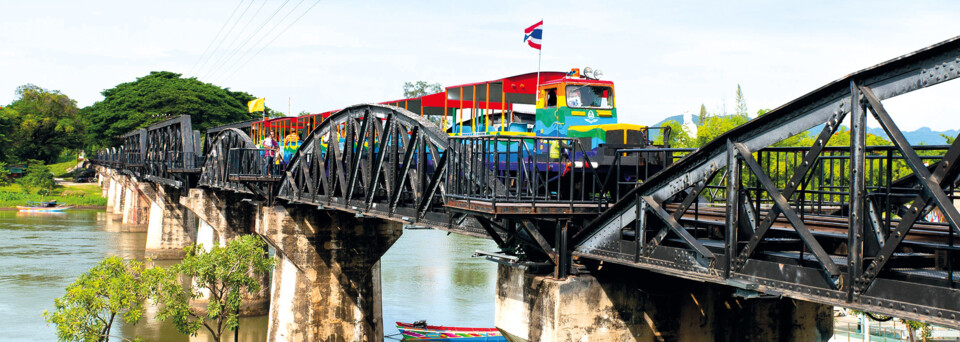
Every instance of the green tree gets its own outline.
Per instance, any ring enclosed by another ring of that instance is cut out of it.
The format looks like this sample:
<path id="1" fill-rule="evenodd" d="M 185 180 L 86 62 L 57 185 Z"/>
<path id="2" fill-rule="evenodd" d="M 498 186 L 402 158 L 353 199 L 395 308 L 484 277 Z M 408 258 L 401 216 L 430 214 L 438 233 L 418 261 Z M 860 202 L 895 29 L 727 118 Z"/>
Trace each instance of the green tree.
<path id="1" fill-rule="evenodd" d="M 403 86 L 403 94 L 404 98 L 411 98 L 423 96 L 436 93 L 443 91 L 442 87 L 440 83 L 428 83 L 424 81 L 417 81 L 415 82 L 405 82 Z"/>
<path id="2" fill-rule="evenodd" d="M 943 137 L 948 145 L 952 145 L 956 137 L 941 133 L 940 136 Z"/>
<path id="3" fill-rule="evenodd" d="M 701 104 L 700 110 L 697 118 L 698 118 L 696 125 L 700 125 L 701 123 L 706 121 L 706 119 L 709 115 L 704 104 Z"/>
<path id="4" fill-rule="evenodd" d="M 738 83 L 736 94 L 736 115 L 745 117 L 748 115 L 748 111 L 746 101 L 740 85 Z"/>
<path id="5" fill-rule="evenodd" d="M 928 341 L 932 335 L 932 330 L 930 325 L 926 323 L 915 321 L 903 319 L 898 319 L 901 323 L 908 327 L 908 341 L 913 342 L 920 341 Z M 919 332 L 919 336 L 917 336 L 917 332 Z"/>
<path id="6" fill-rule="evenodd" d="M 248 113 L 247 103 L 256 97 L 245 92 L 239 92 L 200 81 L 195 78 L 181 78 L 181 74 L 164 71 L 155 71 L 133 82 L 123 83 L 102 92 L 104 99 L 82 109 L 81 113 L 87 124 L 87 147 L 114 146 L 120 142 L 116 137 L 133 130 L 180 115 L 192 115 L 192 129 L 204 130 L 220 125 L 255 119 L 261 117 L 261 113 Z M 267 108 L 267 115 L 274 117 L 282 115 Z"/>
<path id="7" fill-rule="evenodd" d="M 191 246 L 186 248 L 187 253 L 182 262 L 167 269 L 159 269 L 155 288 L 157 301 L 160 306 L 158 318 L 171 321 L 181 333 L 193 336 L 202 328 L 206 328 L 216 341 L 220 341 L 224 331 L 237 329 L 239 325 L 237 312 L 240 307 L 243 293 L 252 293 L 260 290 L 259 279 L 267 274 L 273 265 L 274 260 L 267 255 L 264 242 L 260 238 L 248 234 L 229 242 L 226 247 L 215 246 L 208 252 L 201 246 Z M 197 310 L 191 306 L 190 301 L 205 296 L 209 299 L 205 310 Z M 185 285 L 179 279 L 192 279 L 193 286 Z"/>
<path id="8" fill-rule="evenodd" d="M 55 312 L 44 311 L 43 315 L 48 322 L 56 325 L 57 336 L 60 341 L 108 341 L 117 316 L 121 317 L 123 321 L 129 324 L 135 324 L 142 318 L 144 310 L 143 305 L 149 294 L 149 288 L 144 280 L 144 271 L 142 263 L 135 261 L 125 261 L 119 257 L 114 256 L 106 259 L 78 277 L 74 283 L 67 287 L 65 296 L 55 299 Z"/>
<path id="9" fill-rule="evenodd" d="M 10 173 L 8 169 L 7 168 L 7 163 L 5 162 L 0 161 L 0 186 L 4 186 L 8 184 L 9 182 Z"/>
<path id="10" fill-rule="evenodd" d="M 685 128 L 685 126 L 674 120 L 668 120 L 661 125 L 663 126 L 670 127 L 670 135 L 668 141 L 670 148 L 683 148 L 692 147 L 693 140 L 691 137 L 691 132 Z M 660 134 L 655 144 L 663 144 L 663 134 Z"/>
<path id="11" fill-rule="evenodd" d="M 418 81 L 414 82 L 405 82 L 403 86 L 403 98 L 413 98 L 441 92 L 443 91 L 442 85 L 439 83 L 428 83 L 424 81 Z M 440 126 L 442 121 L 439 115 L 428 115 L 428 119 Z"/>
<path id="12" fill-rule="evenodd" d="M 48 166 L 44 165 L 43 162 L 36 160 L 30 160 L 22 178 L 19 181 L 21 185 L 29 192 L 35 192 L 42 195 L 46 195 L 50 194 L 56 185 L 52 178 L 52 174 Z"/>
<path id="13" fill-rule="evenodd" d="M 16 113 L 8 107 L 0 107 L 0 161 L 5 161 L 9 159 L 11 151 L 10 152 L 12 133 L 15 131 L 13 118 Z"/>
<path id="14" fill-rule="evenodd" d="M 745 123 L 749 120 L 746 116 L 734 115 L 719 116 L 717 115 L 707 115 L 704 120 L 698 123 L 697 128 L 697 136 L 692 147 L 696 147 L 698 148 L 715 139 L 724 133 L 736 127 Z"/>
<path id="15" fill-rule="evenodd" d="M 53 162 L 61 153 L 64 149 L 77 148 L 83 141 L 83 124 L 75 101 L 56 90 L 49 90 L 30 84 L 16 88 L 17 98 L 11 105 L 4 109 L 5 114 L 0 114 L 0 128 L 5 125 L 10 131 L 4 130 L 5 137 L 0 137 L 8 142 L 10 156 L 17 160 L 38 159 L 48 163 Z"/>

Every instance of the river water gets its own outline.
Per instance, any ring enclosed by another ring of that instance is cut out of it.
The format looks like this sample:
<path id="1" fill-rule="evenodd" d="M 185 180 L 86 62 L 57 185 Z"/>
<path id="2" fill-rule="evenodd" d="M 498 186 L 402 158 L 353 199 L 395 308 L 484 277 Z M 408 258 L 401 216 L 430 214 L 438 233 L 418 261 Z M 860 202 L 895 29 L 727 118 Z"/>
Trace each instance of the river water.
<path id="1" fill-rule="evenodd" d="M 77 210 L 61 214 L 27 214 L 14 211 L 0 211 L 0 341 L 56 341 L 55 326 L 47 325 L 42 315 L 43 310 L 53 310 L 54 298 L 61 296 L 76 277 L 107 256 L 116 255 L 143 261 L 146 236 L 143 228 L 119 224 L 119 217 L 95 210 Z M 387 336 L 398 333 L 392 322 L 427 319 L 430 324 L 487 327 L 493 327 L 496 265 L 470 256 L 475 249 L 494 250 L 496 245 L 492 241 L 455 235 L 433 230 L 407 230 L 381 259 L 384 329 Z M 147 317 L 135 326 L 122 325 L 113 333 L 129 338 L 139 336 L 148 341 L 206 341 L 211 339 L 201 330 L 200 336 L 189 338 L 180 334 L 169 324 L 156 321 L 148 309 Z M 267 316 L 241 319 L 240 341 L 263 341 L 266 336 Z M 163 262 L 162 267 L 174 262 Z"/>

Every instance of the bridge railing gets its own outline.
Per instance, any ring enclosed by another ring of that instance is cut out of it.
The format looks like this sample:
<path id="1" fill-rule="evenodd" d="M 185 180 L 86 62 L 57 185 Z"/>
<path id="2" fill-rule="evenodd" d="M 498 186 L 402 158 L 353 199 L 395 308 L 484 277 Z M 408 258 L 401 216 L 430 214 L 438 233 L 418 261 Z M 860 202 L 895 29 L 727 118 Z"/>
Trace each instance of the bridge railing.
<path id="1" fill-rule="evenodd" d="M 603 189 L 609 193 L 611 197 L 618 201 L 646 178 L 658 172 L 675 161 L 697 149 L 691 148 L 629 148 L 625 149 L 617 149 L 614 161 L 606 171 L 603 182 Z"/>
<path id="2" fill-rule="evenodd" d="M 137 152 L 124 152 L 122 160 L 125 167 L 139 167 L 143 165 L 142 153 Z"/>
<path id="3" fill-rule="evenodd" d="M 850 172 L 850 148 L 846 146 L 828 146 L 818 155 L 810 172 L 799 186 L 794 196 L 787 198 L 788 202 L 797 209 L 799 214 L 839 215 L 849 202 L 851 177 Z M 889 218 L 898 216 L 898 206 L 913 199 L 921 190 L 912 171 L 906 165 L 905 159 L 895 146 L 866 146 L 864 171 L 867 199 L 873 203 L 878 214 L 886 219 L 885 225 L 890 225 Z M 803 161 L 810 147 L 770 147 L 753 153 L 754 157 L 776 187 L 781 193 L 786 187 L 794 172 Z M 754 173 L 744 169 L 741 173 L 742 184 L 741 190 L 753 203 L 755 212 L 774 205 L 773 201 Z M 722 173 L 712 178 L 703 194 L 706 201 L 721 205 L 726 199 L 726 182 Z M 928 168 L 939 163 L 949 146 L 941 145 L 913 146 Z"/>
<path id="4" fill-rule="evenodd" d="M 228 151 L 227 160 L 227 169 L 228 179 L 232 181 L 254 181 L 275 180 L 281 178 L 282 172 L 281 165 L 276 163 L 276 158 L 267 158 L 269 150 L 257 148 L 233 148 Z M 275 150 L 273 156 L 277 156 Z"/>
<path id="5" fill-rule="evenodd" d="M 170 172 L 199 172 L 203 165 L 205 158 L 203 155 L 195 152 L 169 151 L 165 160 L 166 166 Z"/>
<path id="6" fill-rule="evenodd" d="M 501 214 L 588 212 L 595 213 L 604 208 L 613 199 L 603 189 L 602 180 L 598 173 L 595 152 L 586 150 L 577 138 L 553 137 L 475 136 L 471 137 L 450 137 L 448 151 L 450 155 L 446 184 L 448 205 L 465 206 L 484 211 Z M 553 206 L 557 211 L 538 209 Z M 448 200 L 466 202 L 457 203 Z"/>

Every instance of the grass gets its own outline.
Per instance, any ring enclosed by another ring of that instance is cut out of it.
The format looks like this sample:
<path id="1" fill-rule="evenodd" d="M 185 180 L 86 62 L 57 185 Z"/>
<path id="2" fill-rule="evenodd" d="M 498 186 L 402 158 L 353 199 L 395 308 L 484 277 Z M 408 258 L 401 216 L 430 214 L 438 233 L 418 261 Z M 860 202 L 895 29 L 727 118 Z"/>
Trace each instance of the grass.
<path id="1" fill-rule="evenodd" d="M 18 205 L 24 205 L 26 201 L 43 201 L 56 200 L 62 204 L 78 206 L 105 206 L 107 201 L 106 198 L 101 197 L 100 187 L 95 184 L 88 184 L 64 186 L 59 185 L 53 190 L 54 194 L 45 196 L 25 192 L 19 184 L 11 184 L 4 186 L 0 186 L 0 208 L 12 208 Z M 66 192 L 67 196 L 63 196 L 64 192 Z"/>
<path id="2" fill-rule="evenodd" d="M 74 159 L 62 162 L 47 165 L 48 167 L 55 177 L 59 178 L 64 177 L 69 175 L 66 169 L 76 166 L 77 162 L 75 158 Z"/>

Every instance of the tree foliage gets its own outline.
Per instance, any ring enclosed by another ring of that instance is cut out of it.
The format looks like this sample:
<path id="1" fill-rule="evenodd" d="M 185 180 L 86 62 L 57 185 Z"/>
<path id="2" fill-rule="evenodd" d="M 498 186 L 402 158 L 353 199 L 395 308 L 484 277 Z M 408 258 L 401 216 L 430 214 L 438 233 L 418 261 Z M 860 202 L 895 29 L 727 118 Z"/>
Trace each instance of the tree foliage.
<path id="1" fill-rule="evenodd" d="M 737 106 L 736 111 L 736 115 L 746 117 L 748 114 L 748 110 L 745 98 L 740 85 L 738 83 L 736 94 L 736 102 Z"/>
<path id="2" fill-rule="evenodd" d="M 56 90 L 49 90 L 30 84 L 16 88 L 17 99 L 0 112 L 0 146 L 8 146 L 8 151 L 1 156 L 18 160 L 37 159 L 49 163 L 54 161 L 64 149 L 80 147 L 83 140 L 83 124 L 75 101 Z"/>
<path id="3" fill-rule="evenodd" d="M 102 261 L 96 266 L 79 276 L 75 282 L 67 287 L 65 296 L 55 299 L 55 312 L 44 311 L 44 315 L 47 321 L 56 325 L 57 336 L 60 341 L 109 341 L 111 330 L 117 316 L 121 317 L 125 323 L 134 324 L 140 320 L 144 312 L 143 305 L 149 295 L 149 288 L 146 284 L 142 263 L 135 261 L 125 261 L 119 257 L 113 256 Z"/>
<path id="4" fill-rule="evenodd" d="M 691 132 L 683 125 L 674 120 L 668 120 L 661 125 L 670 128 L 670 134 L 668 140 L 669 147 L 689 147 L 693 145 L 693 140 Z M 660 134 L 657 141 L 654 143 L 659 144 L 663 144 L 662 140 L 664 135 Z"/>
<path id="5" fill-rule="evenodd" d="M 417 81 L 415 82 L 405 82 L 403 86 L 403 94 L 404 98 L 411 98 L 423 96 L 436 93 L 443 91 L 441 84 L 437 83 L 428 83 L 424 81 Z"/>
<path id="6" fill-rule="evenodd" d="M 938 134 L 945 139 L 946 144 L 951 145 L 952 145 L 956 137 L 940 133 L 942 134 Z"/>
<path id="7" fill-rule="evenodd" d="M 7 161 L 11 153 L 10 149 L 12 136 L 15 129 L 14 120 L 13 118 L 15 113 L 10 107 L 0 107 L 0 161 Z"/>
<path id="8" fill-rule="evenodd" d="M 24 175 L 18 182 L 29 192 L 35 192 L 41 195 L 47 195 L 51 193 L 56 184 L 52 178 L 52 174 L 48 166 L 37 160 L 30 160 L 27 167 L 24 171 Z"/>
<path id="9" fill-rule="evenodd" d="M 267 255 L 264 242 L 258 237 L 246 235 L 229 242 L 226 247 L 213 246 L 208 253 L 202 246 L 186 247 L 187 254 L 181 263 L 162 271 L 155 284 L 156 297 L 160 308 L 158 317 L 163 320 L 171 320 L 176 328 L 182 333 L 193 336 L 202 328 L 206 328 L 216 341 L 220 341 L 224 331 L 238 328 L 238 313 L 243 293 L 252 293 L 260 290 L 260 278 L 266 275 L 273 265 L 274 260 Z M 190 301 L 205 296 L 209 300 L 205 310 L 197 310 L 191 306 Z M 185 285 L 179 280 L 184 279 L 192 279 L 193 286 Z"/>
<path id="10" fill-rule="evenodd" d="M 0 161 L 0 186 L 3 186 L 8 185 L 9 181 L 10 174 L 7 163 L 5 162 Z"/>
<path id="11" fill-rule="evenodd" d="M 245 92 L 238 92 L 200 81 L 195 78 L 181 78 L 181 74 L 165 71 L 155 71 L 133 82 L 123 83 L 101 92 L 105 99 L 85 108 L 81 112 L 87 124 L 87 145 L 96 147 L 109 146 L 119 143 L 118 136 L 133 130 L 180 115 L 191 115 L 193 129 L 205 130 L 211 127 L 259 118 L 260 113 L 248 113 L 247 102 L 256 98 Z M 268 115 L 278 115 L 268 108 Z"/>
<path id="12" fill-rule="evenodd" d="M 428 83 L 424 81 L 418 81 L 414 82 L 405 82 L 403 86 L 403 94 L 404 98 L 410 98 L 419 97 L 431 94 L 438 93 L 443 91 L 442 85 L 438 83 Z M 428 120 L 436 123 L 439 127 L 442 123 L 441 116 L 437 115 L 428 115 Z"/>

